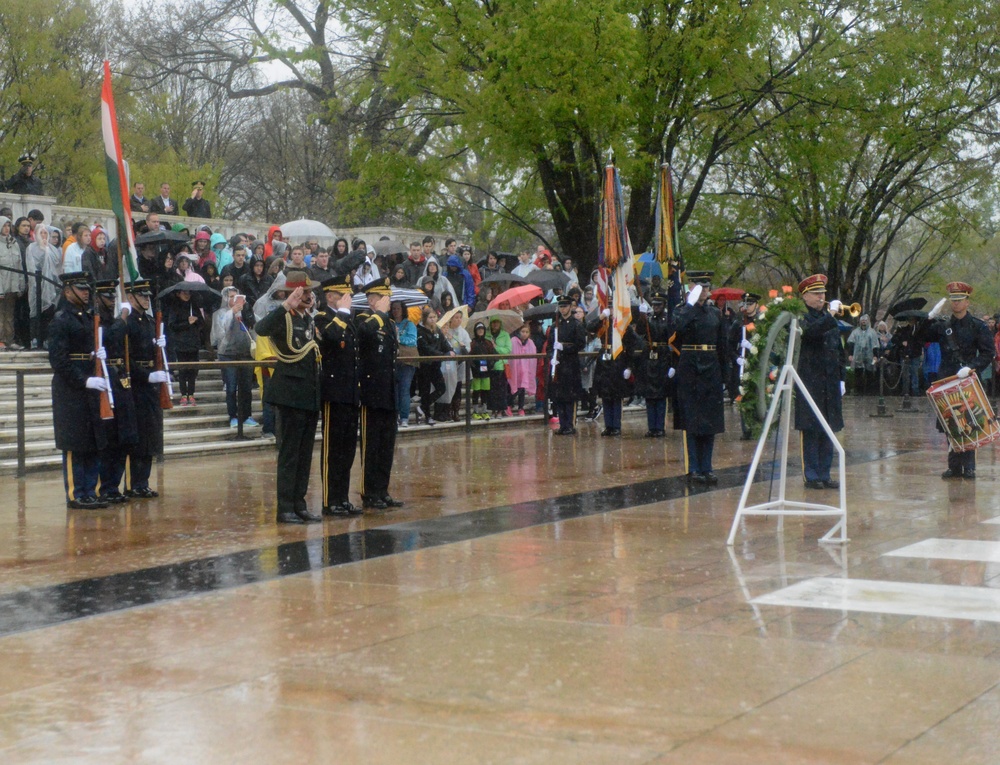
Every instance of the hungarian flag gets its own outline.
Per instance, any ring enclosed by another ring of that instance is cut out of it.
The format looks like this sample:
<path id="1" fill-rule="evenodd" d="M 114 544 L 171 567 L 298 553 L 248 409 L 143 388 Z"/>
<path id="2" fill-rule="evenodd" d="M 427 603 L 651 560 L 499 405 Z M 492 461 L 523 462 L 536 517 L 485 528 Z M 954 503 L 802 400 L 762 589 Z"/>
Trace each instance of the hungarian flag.
<path id="1" fill-rule="evenodd" d="M 105 59 L 101 110 L 103 139 L 105 150 L 105 159 L 109 190 L 112 207 L 117 222 L 120 283 L 123 292 L 125 281 L 135 281 L 139 276 L 136 264 L 137 256 L 134 239 L 134 233 L 130 214 L 129 191 L 126 168 L 122 155 L 112 89 L 110 63 Z"/>

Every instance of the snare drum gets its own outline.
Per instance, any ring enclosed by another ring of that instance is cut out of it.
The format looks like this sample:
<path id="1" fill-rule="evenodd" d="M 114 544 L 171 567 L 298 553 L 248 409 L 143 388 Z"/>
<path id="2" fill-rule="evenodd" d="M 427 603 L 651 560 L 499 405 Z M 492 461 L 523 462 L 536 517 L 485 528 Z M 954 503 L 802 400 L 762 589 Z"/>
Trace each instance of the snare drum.
<path id="1" fill-rule="evenodd" d="M 955 452 L 964 452 L 984 446 L 1000 438 L 1000 429 L 990 403 L 976 373 L 972 372 L 967 378 L 952 376 L 937 381 L 927 388 L 927 396 L 933 404 L 942 428 Z"/>

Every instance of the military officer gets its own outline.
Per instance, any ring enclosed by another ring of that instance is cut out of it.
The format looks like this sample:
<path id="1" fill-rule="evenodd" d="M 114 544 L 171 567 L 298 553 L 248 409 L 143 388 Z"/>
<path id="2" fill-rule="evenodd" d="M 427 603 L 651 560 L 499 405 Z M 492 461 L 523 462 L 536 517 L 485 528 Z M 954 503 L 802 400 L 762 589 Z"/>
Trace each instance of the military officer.
<path id="1" fill-rule="evenodd" d="M 122 503 L 129 499 L 119 489 L 126 467 L 128 455 L 138 441 L 135 407 L 130 385 L 126 320 L 115 314 L 118 279 L 109 279 L 96 282 L 94 286 L 96 297 L 95 306 L 99 316 L 106 356 L 105 361 L 114 401 L 114 419 L 101 421 L 105 432 L 106 444 L 100 455 L 99 486 L 99 499 L 110 504 Z"/>
<path id="2" fill-rule="evenodd" d="M 152 499 L 160 494 L 149 487 L 153 458 L 162 452 L 163 440 L 163 415 L 161 404 L 160 386 L 168 382 L 169 377 L 166 371 L 156 370 L 157 360 L 166 346 L 166 337 L 156 329 L 154 318 L 148 313 L 153 292 L 152 282 L 147 279 L 134 281 L 126 288 L 130 309 L 127 321 L 129 374 L 137 424 L 137 439 L 129 451 L 125 496 L 137 499 Z"/>
<path id="3" fill-rule="evenodd" d="M 264 401 L 275 406 L 277 413 L 278 454 L 277 463 L 277 522 L 297 524 L 320 522 L 322 518 L 309 512 L 306 501 L 320 402 L 318 346 L 315 337 L 315 326 L 311 314 L 315 284 L 303 269 L 289 269 L 284 274 L 284 289 L 275 291 L 274 297 L 284 296 L 283 302 L 257 322 L 255 329 L 258 334 L 271 339 L 277 361 L 264 395 Z"/>
<path id="4" fill-rule="evenodd" d="M 96 492 L 100 469 L 99 456 L 106 443 L 100 416 L 100 393 L 110 388 L 105 378 L 94 374 L 94 350 L 95 342 L 92 313 L 88 309 L 91 291 L 89 276 L 85 271 L 61 274 L 62 294 L 49 329 L 48 342 L 49 360 L 53 370 L 52 391 L 53 416 L 56 447 L 63 452 L 63 473 L 68 507 L 75 509 L 98 509 L 107 507 L 107 503 L 98 499 Z"/>
<path id="5" fill-rule="evenodd" d="M 988 326 L 969 312 L 969 298 L 973 292 L 973 287 L 963 281 L 953 281 L 946 286 L 947 297 L 940 300 L 916 329 L 915 338 L 920 342 L 938 342 L 941 350 L 940 377 L 956 375 L 960 378 L 968 377 L 974 370 L 978 375 L 991 365 L 995 354 L 994 344 Z M 948 468 L 941 476 L 945 479 L 960 478 L 974 480 L 976 476 L 976 449 L 970 449 L 959 453 L 948 447 Z M 947 303 L 950 315 L 945 318 L 939 318 Z"/>
<path id="6" fill-rule="evenodd" d="M 579 354 L 586 346 L 586 333 L 582 323 L 572 316 L 575 301 L 569 296 L 561 295 L 558 299 L 558 314 L 546 335 L 547 394 L 559 419 L 560 427 L 556 435 L 572 435 L 577 432 L 575 426 L 576 405 L 582 393 L 582 384 Z"/>
<path id="7" fill-rule="evenodd" d="M 650 295 L 651 312 L 646 315 L 645 331 L 646 347 L 642 354 L 638 368 L 637 394 L 646 398 L 647 429 L 646 438 L 661 438 L 665 436 L 666 401 L 672 382 L 668 377 L 674 356 L 670 340 L 672 332 L 668 315 L 666 311 L 666 297 L 661 291 Z"/>
<path id="8" fill-rule="evenodd" d="M 808 309 L 800 321 L 802 333 L 797 371 L 803 383 L 832 431 L 837 433 L 844 428 L 841 399 L 845 391 L 843 347 L 841 343 L 838 323 L 834 315 L 840 308 L 840 300 L 832 301 L 827 310 L 826 297 L 827 276 L 815 273 L 801 281 L 797 288 Z M 830 478 L 834 450 L 833 444 L 809 405 L 800 395 L 795 398 L 795 426 L 801 433 L 805 488 L 811 489 L 839 489 L 839 481 Z"/>
<path id="9" fill-rule="evenodd" d="M 672 319 L 675 342 L 680 351 L 676 367 L 675 380 L 677 407 L 675 414 L 675 428 L 683 431 L 684 459 L 688 481 L 715 485 L 718 481 L 712 465 L 715 435 L 725 431 L 723 389 L 726 370 L 728 366 L 727 327 L 719 310 L 708 303 L 712 271 L 687 271 L 690 289 L 685 303 L 675 309 Z"/>
<path id="10" fill-rule="evenodd" d="M 351 504 L 349 498 L 350 476 L 356 453 L 360 400 L 357 331 L 351 315 L 352 286 L 349 273 L 335 274 L 320 283 L 325 304 L 315 318 L 322 358 L 321 389 L 323 420 L 322 448 L 323 507 L 323 516 L 346 516 L 362 514 L 363 510 Z"/>
<path id="11" fill-rule="evenodd" d="M 388 315 L 391 299 L 391 283 L 388 277 L 368 283 L 364 288 L 371 313 L 359 322 L 357 329 L 360 377 L 362 478 L 361 491 L 363 508 L 386 509 L 403 506 L 402 502 L 391 497 L 388 492 L 394 455 L 397 424 L 395 377 L 395 365 L 398 352 L 398 342 L 395 325 Z"/>

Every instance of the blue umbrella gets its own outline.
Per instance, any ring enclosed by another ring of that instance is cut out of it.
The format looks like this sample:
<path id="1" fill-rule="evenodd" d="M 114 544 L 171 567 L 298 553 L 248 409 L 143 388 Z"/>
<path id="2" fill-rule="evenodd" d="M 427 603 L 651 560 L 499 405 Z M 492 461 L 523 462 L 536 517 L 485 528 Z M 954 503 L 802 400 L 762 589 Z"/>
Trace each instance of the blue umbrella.
<path id="1" fill-rule="evenodd" d="M 661 264 L 657 261 L 655 253 L 651 252 L 645 252 L 636 260 L 636 267 L 638 276 L 643 279 L 650 279 L 655 276 L 662 278 L 663 274 Z"/>

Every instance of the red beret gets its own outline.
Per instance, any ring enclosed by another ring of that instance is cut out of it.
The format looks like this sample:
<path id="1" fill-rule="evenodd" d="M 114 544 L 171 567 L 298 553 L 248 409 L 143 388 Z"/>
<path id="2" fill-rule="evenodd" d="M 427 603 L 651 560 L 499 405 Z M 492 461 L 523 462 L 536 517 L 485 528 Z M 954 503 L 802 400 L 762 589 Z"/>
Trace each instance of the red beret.
<path id="1" fill-rule="evenodd" d="M 826 275 L 822 274 L 815 274 L 805 278 L 799 283 L 798 288 L 799 293 L 822 291 L 825 292 L 828 279 Z"/>
<path id="2" fill-rule="evenodd" d="M 955 300 L 965 299 L 971 296 L 973 289 L 969 284 L 958 281 L 947 283 L 946 290 L 950 299 Z"/>

